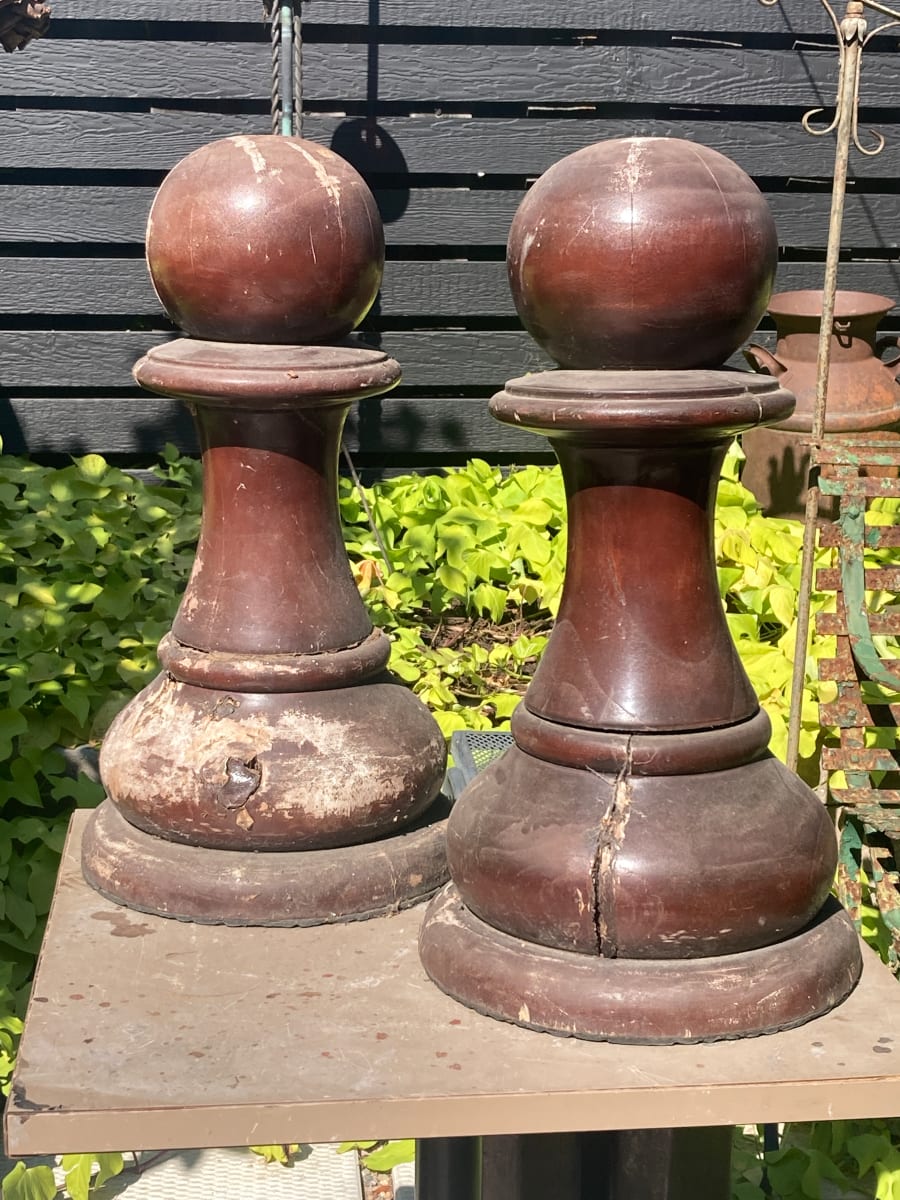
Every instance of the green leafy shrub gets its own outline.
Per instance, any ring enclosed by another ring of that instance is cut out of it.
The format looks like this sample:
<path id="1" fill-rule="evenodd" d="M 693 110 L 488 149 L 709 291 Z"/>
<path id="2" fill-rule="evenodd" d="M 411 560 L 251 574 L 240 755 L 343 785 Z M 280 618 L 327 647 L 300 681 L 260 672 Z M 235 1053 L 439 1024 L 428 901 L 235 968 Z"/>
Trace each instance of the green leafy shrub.
<path id="1" fill-rule="evenodd" d="M 156 672 L 156 644 L 171 620 L 175 598 L 190 569 L 199 522 L 198 468 L 172 454 L 160 472 L 160 485 L 145 486 L 93 454 L 57 470 L 7 456 L 0 461 L 0 884 L 0 1083 L 6 1091 L 12 1051 L 48 909 L 71 808 L 96 804 L 103 795 L 97 782 L 67 768 L 63 748 L 97 743 L 117 710 Z"/>
<path id="2" fill-rule="evenodd" d="M 734 1179 L 732 1200 L 764 1200 L 767 1196 L 781 1200 L 821 1200 L 825 1196 L 846 1196 L 848 1200 L 900 1200 L 900 1121 L 875 1119 L 868 1121 L 843 1121 L 797 1124 L 786 1127 L 779 1150 L 764 1152 L 759 1130 L 736 1131 L 733 1152 Z M 764 1171 L 768 1190 L 763 1187 Z"/>
<path id="3" fill-rule="evenodd" d="M 190 569 L 199 525 L 199 466 L 169 451 L 157 471 L 159 483 L 143 484 L 92 455 L 57 470 L 13 458 L 0 459 L 0 1011 L 0 1085 L 7 1086 L 33 966 L 43 928 L 71 808 L 96 804 L 100 785 L 67 769 L 65 748 L 98 743 L 114 714 L 157 670 L 156 645 L 167 628 Z M 393 637 L 392 669 L 430 706 L 443 730 L 504 727 L 535 670 L 560 600 L 565 567 L 565 500 L 558 470 L 531 466 L 508 474 L 477 460 L 440 478 L 410 476 L 387 481 L 366 492 L 380 536 L 371 529 L 359 496 L 348 482 L 341 483 L 340 504 L 352 569 L 374 619 Z M 737 456 L 730 456 L 721 482 L 715 524 L 718 578 L 727 620 L 750 678 L 773 722 L 773 752 L 783 754 L 786 738 L 800 565 L 801 526 L 761 517 L 753 498 L 737 481 Z M 866 1178 L 878 1169 L 894 1188 L 889 1132 L 870 1124 L 848 1134 L 843 1146 Z M 815 657 L 829 648 L 815 645 L 808 658 L 801 741 L 804 775 L 815 783 L 823 733 L 818 724 Z M 811 1172 L 798 1186 L 811 1186 L 822 1134 L 804 1144 L 800 1135 L 771 1166 L 789 1174 L 800 1153 Z M 26 1179 L 18 1167 L 4 1183 L 4 1200 L 17 1200 L 48 1184 L 46 1177 Z M 90 1182 L 91 1155 L 67 1159 L 70 1181 L 84 1200 Z M 375 1170 L 411 1147 L 369 1145 L 366 1161 Z M 869 909 L 865 934 L 876 946 L 885 939 L 876 913 Z M 760 1154 L 749 1148 L 752 1162 L 739 1182 L 752 1188 Z M 105 1155 L 100 1169 L 112 1173 L 118 1162 Z M 895 1196 L 882 1181 L 878 1199 Z"/>

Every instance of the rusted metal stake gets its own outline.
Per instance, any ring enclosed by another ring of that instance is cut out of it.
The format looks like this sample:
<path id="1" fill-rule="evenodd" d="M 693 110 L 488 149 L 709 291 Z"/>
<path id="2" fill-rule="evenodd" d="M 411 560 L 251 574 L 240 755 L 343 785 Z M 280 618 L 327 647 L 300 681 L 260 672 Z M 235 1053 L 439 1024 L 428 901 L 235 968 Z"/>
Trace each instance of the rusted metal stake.
<path id="1" fill-rule="evenodd" d="M 837 141 L 817 363 L 816 395 L 811 436 L 809 472 L 801 566 L 787 749 L 787 766 L 796 772 L 799 759 L 799 747 L 810 622 L 812 583 L 815 555 L 819 492 L 817 483 L 819 446 L 824 435 L 832 330 L 850 146 L 854 130 L 861 54 L 866 28 L 862 0 L 850 0 L 845 17 L 840 26 L 841 42 L 841 63 L 837 113 Z"/>

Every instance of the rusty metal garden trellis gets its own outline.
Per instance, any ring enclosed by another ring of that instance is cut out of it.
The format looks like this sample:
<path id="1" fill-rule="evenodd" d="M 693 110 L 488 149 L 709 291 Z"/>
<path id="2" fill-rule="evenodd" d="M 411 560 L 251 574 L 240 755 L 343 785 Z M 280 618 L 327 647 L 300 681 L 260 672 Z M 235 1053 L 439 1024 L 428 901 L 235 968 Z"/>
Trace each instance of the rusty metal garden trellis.
<path id="1" fill-rule="evenodd" d="M 897 745 L 900 683 L 900 660 L 891 645 L 900 633 L 900 613 L 884 602 L 885 594 L 900 589 L 900 571 L 890 560 L 890 551 L 900 546 L 900 531 L 892 524 L 879 524 L 875 510 L 886 501 L 900 501 L 900 456 L 894 443 L 855 439 L 852 447 L 824 437 L 827 392 L 846 186 L 851 148 L 869 157 L 881 153 L 886 140 L 876 131 L 872 145 L 864 145 L 858 129 L 862 54 L 874 37 L 900 24 L 900 12 L 874 0 L 849 0 L 842 20 L 826 0 L 819 0 L 835 29 L 840 54 L 835 115 L 823 129 L 811 124 L 822 108 L 811 109 L 803 119 L 804 128 L 814 136 L 837 135 L 817 360 L 816 396 L 812 426 L 788 746 L 788 764 L 796 770 L 808 643 L 817 529 L 823 546 L 835 549 L 838 566 L 818 572 L 817 589 L 835 593 L 835 612 L 817 615 L 817 632 L 837 638 L 836 656 L 819 661 L 819 678 L 836 684 L 836 699 L 820 706 L 821 723 L 838 729 L 839 745 L 824 748 L 823 770 L 844 775 L 830 782 L 829 801 L 839 809 L 840 857 L 838 884 L 840 899 L 860 923 L 866 871 L 870 890 L 890 933 L 889 959 L 895 970 L 900 966 L 900 876 L 896 867 L 900 842 L 900 752 Z M 834 522 L 818 520 L 819 494 L 836 498 L 839 514 Z M 867 8 L 889 19 L 870 29 L 866 17 Z M 758 0 L 767 8 L 780 0 Z"/>

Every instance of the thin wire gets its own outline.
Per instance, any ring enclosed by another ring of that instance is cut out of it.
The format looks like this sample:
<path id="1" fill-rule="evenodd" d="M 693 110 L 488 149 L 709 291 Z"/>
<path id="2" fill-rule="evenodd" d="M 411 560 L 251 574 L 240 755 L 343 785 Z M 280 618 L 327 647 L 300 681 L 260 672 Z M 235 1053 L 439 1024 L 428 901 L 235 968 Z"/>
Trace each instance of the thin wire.
<path id="1" fill-rule="evenodd" d="M 342 440 L 341 449 L 368 520 L 369 525 L 378 545 L 387 573 L 385 580 L 395 571 L 385 543 L 375 521 L 374 514 L 366 496 L 365 491 L 355 467 L 349 450 Z"/>

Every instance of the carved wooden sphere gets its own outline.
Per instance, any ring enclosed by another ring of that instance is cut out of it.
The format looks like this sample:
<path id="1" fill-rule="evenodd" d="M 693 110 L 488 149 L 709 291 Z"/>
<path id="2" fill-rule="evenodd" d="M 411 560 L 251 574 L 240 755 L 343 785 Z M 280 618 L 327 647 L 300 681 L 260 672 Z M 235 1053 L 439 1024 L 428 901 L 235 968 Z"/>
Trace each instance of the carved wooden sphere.
<path id="1" fill-rule="evenodd" d="M 159 188 L 148 220 L 147 257 L 154 288 L 171 318 L 188 333 L 209 340 L 261 343 L 309 343 L 337 340 L 347 335 L 370 309 L 380 285 L 384 256 L 383 230 L 375 201 L 363 179 L 346 161 L 327 149 L 303 139 L 270 135 L 230 137 L 201 147 L 177 164 Z"/>
<path id="2" fill-rule="evenodd" d="M 509 238 L 508 261 L 510 284 L 518 313 L 529 332 L 560 365 L 570 368 L 684 369 L 720 365 L 751 334 L 765 309 L 774 279 L 777 255 L 776 231 L 767 203 L 748 175 L 729 159 L 709 148 L 677 138 L 624 138 L 593 144 L 557 162 L 530 189 L 515 215 Z"/>

